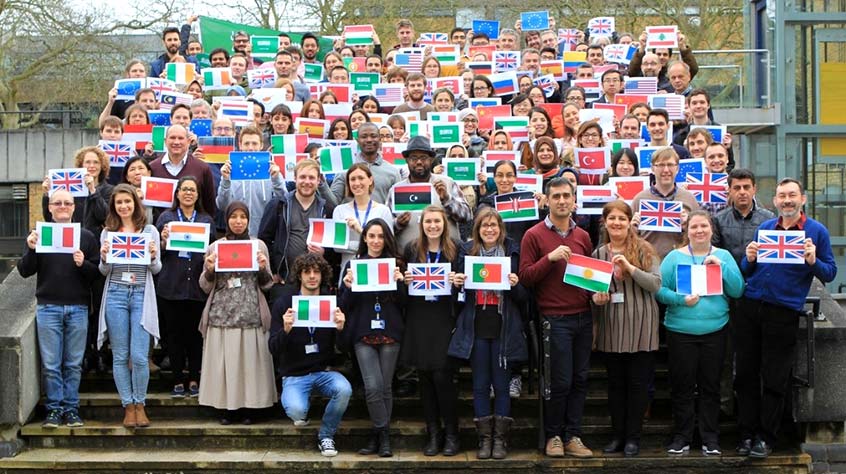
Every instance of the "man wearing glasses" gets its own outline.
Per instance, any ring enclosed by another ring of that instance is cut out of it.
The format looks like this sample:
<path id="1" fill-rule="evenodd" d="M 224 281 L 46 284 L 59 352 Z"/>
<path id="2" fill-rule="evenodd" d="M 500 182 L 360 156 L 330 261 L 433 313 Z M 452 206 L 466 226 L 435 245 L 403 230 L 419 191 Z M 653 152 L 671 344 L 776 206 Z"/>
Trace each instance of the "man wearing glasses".
<path id="1" fill-rule="evenodd" d="M 172 179 L 178 179 L 184 176 L 194 176 L 200 182 L 202 193 L 201 199 L 203 207 L 210 215 L 214 216 L 216 212 L 215 194 L 216 186 L 209 165 L 189 153 L 188 131 L 182 125 L 171 125 L 167 130 L 165 138 L 166 154 L 160 159 L 156 159 L 150 162 L 153 177 Z M 218 121 L 213 125 L 217 127 Z"/>
<path id="2" fill-rule="evenodd" d="M 601 77 L 601 85 L 603 92 L 602 96 L 593 103 L 599 103 L 614 104 L 615 96 L 621 91 L 622 85 L 622 74 L 617 70 L 608 70 L 603 73 Z"/>
<path id="3" fill-rule="evenodd" d="M 244 31 L 238 31 L 232 34 L 232 47 L 233 53 L 240 53 L 245 55 L 248 59 L 247 69 L 250 70 L 263 63 L 263 61 L 252 57 L 251 52 L 250 38 L 249 34 Z"/>

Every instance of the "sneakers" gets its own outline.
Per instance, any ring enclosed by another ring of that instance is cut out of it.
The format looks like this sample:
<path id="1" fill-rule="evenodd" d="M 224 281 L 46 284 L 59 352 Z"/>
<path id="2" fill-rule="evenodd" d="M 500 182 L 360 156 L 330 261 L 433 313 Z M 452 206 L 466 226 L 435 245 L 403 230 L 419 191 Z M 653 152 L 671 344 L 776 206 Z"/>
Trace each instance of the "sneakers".
<path id="1" fill-rule="evenodd" d="M 689 444 L 682 439 L 677 436 L 667 448 L 667 454 L 672 455 L 686 455 L 689 451 Z"/>
<path id="2" fill-rule="evenodd" d="M 309 419 L 305 419 L 303 420 L 295 420 L 293 421 L 293 425 L 296 427 L 303 427 L 308 425 L 310 421 Z"/>
<path id="3" fill-rule="evenodd" d="M 64 419 L 65 423 L 68 427 L 75 428 L 85 426 L 83 421 L 76 410 L 72 410 L 64 413 Z"/>
<path id="4" fill-rule="evenodd" d="M 555 436 L 549 439 L 546 444 L 545 451 L 546 456 L 553 457 L 564 457 L 565 455 L 563 442 L 559 436 Z"/>
<path id="5" fill-rule="evenodd" d="M 328 457 L 335 457 L 338 453 L 333 438 L 323 438 L 319 440 L 318 445 L 321 455 Z"/>
<path id="6" fill-rule="evenodd" d="M 586 447 L 579 437 L 573 437 L 565 444 L 564 449 L 567 455 L 579 458 L 588 458 L 593 456 L 592 451 Z"/>
<path id="7" fill-rule="evenodd" d="M 42 423 L 42 427 L 52 429 L 58 428 L 62 423 L 62 415 L 61 411 L 57 410 L 51 410 L 47 415 L 44 422 Z"/>
<path id="8" fill-rule="evenodd" d="M 752 446 L 752 438 L 746 438 L 741 440 L 740 440 L 735 449 L 736 453 L 740 456 L 749 456 Z"/>
<path id="9" fill-rule="evenodd" d="M 757 438 L 753 443 L 750 451 L 748 456 L 752 458 L 757 458 L 762 459 L 768 457 L 772 451 L 772 447 L 767 443 L 763 440 Z"/>
<path id="10" fill-rule="evenodd" d="M 189 386 L 188 393 L 191 398 L 195 398 L 198 397 L 199 393 L 199 388 L 198 384 L 194 383 Z"/>
<path id="11" fill-rule="evenodd" d="M 721 451 L 718 444 L 714 442 L 709 442 L 702 445 L 702 454 L 706 456 L 721 456 Z"/>
<path id="12" fill-rule="evenodd" d="M 184 398 L 186 393 L 183 384 L 178 384 L 173 387 L 173 389 L 170 394 L 171 398 Z"/>
<path id="13" fill-rule="evenodd" d="M 516 375 L 511 378 L 509 385 L 509 394 L 510 398 L 519 398 L 521 394 L 522 388 L 522 380 L 520 375 Z"/>

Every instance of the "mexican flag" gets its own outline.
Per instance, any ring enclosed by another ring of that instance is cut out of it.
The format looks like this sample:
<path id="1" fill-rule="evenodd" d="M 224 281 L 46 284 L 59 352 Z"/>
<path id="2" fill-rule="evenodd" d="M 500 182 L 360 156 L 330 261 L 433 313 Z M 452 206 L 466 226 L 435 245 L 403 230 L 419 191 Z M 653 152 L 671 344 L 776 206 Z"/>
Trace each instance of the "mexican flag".
<path id="1" fill-rule="evenodd" d="M 378 259 L 371 259 L 355 260 L 351 261 L 351 267 L 353 275 L 353 284 L 351 288 L 353 292 L 380 291 L 391 291 L 396 290 L 396 280 L 393 278 L 396 262 L 394 258 L 382 258 Z"/>
<path id="2" fill-rule="evenodd" d="M 465 258 L 465 273 L 468 277 L 465 283 L 466 289 L 499 289 L 506 290 L 511 288 L 508 279 L 508 275 L 511 271 L 511 259 L 508 257 L 477 257 L 469 256 Z"/>
<path id="3" fill-rule="evenodd" d="M 293 327 L 322 327 L 335 328 L 334 314 L 336 306 L 336 296 L 293 296 L 292 301 L 292 306 L 296 315 L 294 319 Z"/>
<path id="4" fill-rule="evenodd" d="M 201 223 L 172 221 L 168 225 L 169 233 L 166 245 L 166 250 L 179 251 L 196 252 L 198 253 L 205 252 L 208 246 L 210 227 L 208 223 Z"/>
<path id="5" fill-rule="evenodd" d="M 608 292 L 613 272 L 613 263 L 576 254 L 572 254 L 567 264 L 563 281 L 568 284 L 590 291 L 597 292 Z"/>
<path id="6" fill-rule="evenodd" d="M 38 240 L 36 244 L 36 253 L 64 253 L 73 254 L 80 246 L 80 223 L 67 223 L 63 224 L 57 223 L 37 222 L 36 227 L 36 231 L 38 235 Z"/>
<path id="7" fill-rule="evenodd" d="M 537 220 L 539 217 L 537 203 L 532 192 L 516 192 L 495 196 L 495 202 L 496 210 L 500 215 L 503 221 L 510 222 L 533 220 Z"/>
<path id="8" fill-rule="evenodd" d="M 349 245 L 349 234 L 347 222 L 336 221 L 329 219 L 309 219 L 309 230 L 307 242 L 316 246 L 327 248 L 335 248 L 346 249 Z"/>
<path id="9" fill-rule="evenodd" d="M 351 167 L 353 163 L 353 147 L 324 147 L 320 149 L 320 155 L 321 171 L 328 174 L 335 174 L 345 171 Z"/>

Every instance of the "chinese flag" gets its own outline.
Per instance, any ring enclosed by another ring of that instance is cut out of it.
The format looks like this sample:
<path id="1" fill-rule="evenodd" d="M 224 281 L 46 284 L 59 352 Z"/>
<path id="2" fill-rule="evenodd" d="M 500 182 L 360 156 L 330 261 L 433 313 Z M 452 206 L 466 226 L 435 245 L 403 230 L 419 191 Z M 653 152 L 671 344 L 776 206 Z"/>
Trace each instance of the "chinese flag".
<path id="1" fill-rule="evenodd" d="M 476 108 L 476 110 L 479 120 L 479 129 L 486 130 L 491 130 L 494 128 L 493 119 L 496 117 L 511 117 L 511 105 L 500 105 L 498 106 L 480 106 Z"/>
<path id="2" fill-rule="evenodd" d="M 565 104 L 561 103 L 544 103 L 542 104 L 538 104 L 538 106 L 544 109 L 551 118 L 561 117 L 562 110 Z"/>
<path id="3" fill-rule="evenodd" d="M 147 180 L 144 195 L 145 200 L 151 201 L 172 202 L 174 197 L 175 186 L 177 181 L 175 180 Z"/>
<path id="4" fill-rule="evenodd" d="M 222 241 L 217 244 L 218 264 L 218 268 L 222 270 L 233 270 L 242 269 L 249 270 L 254 267 L 254 262 L 256 257 L 253 252 L 255 247 L 251 241 Z"/>

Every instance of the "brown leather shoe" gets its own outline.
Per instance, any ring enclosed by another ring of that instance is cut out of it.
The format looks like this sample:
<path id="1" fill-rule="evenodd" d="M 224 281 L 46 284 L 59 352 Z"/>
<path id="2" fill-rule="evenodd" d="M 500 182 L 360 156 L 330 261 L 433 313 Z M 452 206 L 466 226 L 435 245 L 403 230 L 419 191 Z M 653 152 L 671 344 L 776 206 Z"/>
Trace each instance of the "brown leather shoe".
<path id="1" fill-rule="evenodd" d="M 546 456 L 553 457 L 564 457 L 565 455 L 563 442 L 559 436 L 555 436 L 547 440 L 545 451 Z"/>
<path id="2" fill-rule="evenodd" d="M 136 404 L 136 426 L 140 428 L 147 427 L 151 424 L 145 412 L 145 406 L 142 404 Z"/>
<path id="3" fill-rule="evenodd" d="M 579 437 L 574 437 L 565 444 L 564 448 L 566 455 L 579 458 L 588 458 L 594 456 L 591 450 L 585 446 Z"/>
<path id="4" fill-rule="evenodd" d="M 137 424 L 136 411 L 135 404 L 128 404 L 125 408 L 125 416 L 123 422 L 123 426 L 127 428 L 135 428 Z"/>

